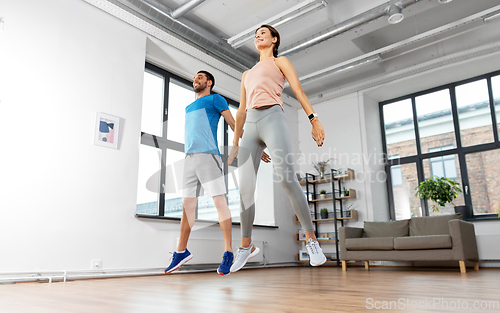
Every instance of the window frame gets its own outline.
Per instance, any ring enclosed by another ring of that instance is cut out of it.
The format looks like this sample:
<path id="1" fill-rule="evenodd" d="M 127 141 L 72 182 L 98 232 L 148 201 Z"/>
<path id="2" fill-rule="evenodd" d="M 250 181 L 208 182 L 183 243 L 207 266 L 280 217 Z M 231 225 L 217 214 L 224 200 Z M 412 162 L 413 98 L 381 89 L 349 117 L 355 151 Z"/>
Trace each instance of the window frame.
<path id="1" fill-rule="evenodd" d="M 445 162 L 448 161 L 452 160 L 455 166 L 454 165 L 455 169 L 456 167 L 455 155 L 451 154 L 450 154 L 443 156 L 429 159 L 430 164 L 431 176 L 438 176 L 434 174 L 433 165 L 437 163 L 441 165 L 444 176 L 442 176 L 453 180 L 458 178 L 458 172 L 455 172 L 456 176 L 449 176 L 446 170 Z M 450 150 L 448 149 L 442 149 L 450 146 L 443 146 L 441 147 L 437 147 L 429 149 L 430 150 L 436 150 L 431 152 L 446 151 Z M 439 160 L 436 159 L 439 158 Z"/>
<path id="2" fill-rule="evenodd" d="M 391 166 L 412 163 L 416 163 L 418 182 L 422 182 L 425 178 L 423 163 L 424 159 L 429 159 L 437 157 L 442 157 L 448 155 L 458 155 L 459 161 L 459 167 L 461 175 L 465 205 L 472 205 L 472 200 L 470 190 L 469 178 L 466 167 L 466 155 L 468 154 L 493 150 L 500 149 L 499 134 L 496 117 L 495 106 L 491 81 L 492 77 L 499 76 L 500 71 L 496 71 L 467 79 L 447 84 L 414 93 L 385 101 L 379 102 L 379 113 L 385 166 L 387 191 L 389 206 L 389 215 L 391 220 L 396 220 L 394 198 L 392 189 Z M 457 148 L 441 151 L 422 153 L 421 146 L 417 112 L 416 111 L 416 97 L 440 91 L 448 89 L 450 93 L 453 121 Z M 487 81 L 489 101 L 494 137 L 493 142 L 463 147 L 462 145 L 457 106 L 455 87 L 484 79 Z M 388 158 L 387 144 L 383 111 L 384 105 L 405 100 L 411 99 L 413 112 L 413 119 L 417 150 L 417 154 L 412 156 Z M 498 215 L 494 213 L 475 215 L 473 211 L 473 216 L 471 220 L 479 220 L 498 219 Z M 422 212 L 423 216 L 429 216 L 429 207 L 426 200 L 421 199 Z M 468 192 L 465 191 L 467 186 Z"/>
<path id="3" fill-rule="evenodd" d="M 149 146 L 162 150 L 160 187 L 165 183 L 167 155 L 166 151 L 169 149 L 184 153 L 184 144 L 167 139 L 168 117 L 169 84 L 171 78 L 187 85 L 185 86 L 192 86 L 192 81 L 188 80 L 170 72 L 158 66 L 146 61 L 144 71 L 152 72 L 164 78 L 164 90 L 162 128 L 162 136 L 158 136 L 145 133 L 141 131 L 141 135 L 140 144 Z M 164 216 L 165 212 L 165 193 L 160 193 L 158 201 L 158 215 L 134 213 L 137 218 L 162 220 L 180 222 L 181 218 L 175 217 Z M 224 147 L 229 147 L 228 138 L 228 132 L 229 126 L 224 118 L 223 129 L 223 141 Z M 197 203 L 195 214 L 195 222 L 204 222 L 214 224 L 218 224 L 219 220 L 202 220 L 198 219 L 198 205 Z M 229 106 L 238 109 L 239 103 L 221 94 L 220 95 L 225 98 Z M 220 151 L 222 159 L 227 159 L 229 152 L 227 148 Z M 253 227 L 272 228 L 279 228 L 275 225 L 264 225 L 254 224 Z M 223 162 L 224 168 L 224 173 L 228 173 L 228 166 L 227 162 Z M 228 187 L 228 180 L 225 178 L 226 191 Z M 240 225 L 240 222 L 233 222 L 232 225 Z M 226 202 L 228 196 L 226 193 Z"/>

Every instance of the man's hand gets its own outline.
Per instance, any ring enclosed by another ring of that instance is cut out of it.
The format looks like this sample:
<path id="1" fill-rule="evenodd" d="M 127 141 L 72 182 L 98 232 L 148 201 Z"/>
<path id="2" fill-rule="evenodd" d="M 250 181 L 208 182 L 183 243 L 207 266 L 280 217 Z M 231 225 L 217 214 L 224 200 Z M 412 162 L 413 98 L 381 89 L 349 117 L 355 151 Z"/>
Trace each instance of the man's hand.
<path id="1" fill-rule="evenodd" d="M 262 161 L 266 163 L 270 163 L 271 162 L 271 158 L 270 157 L 267 153 L 263 152 L 261 158 Z"/>

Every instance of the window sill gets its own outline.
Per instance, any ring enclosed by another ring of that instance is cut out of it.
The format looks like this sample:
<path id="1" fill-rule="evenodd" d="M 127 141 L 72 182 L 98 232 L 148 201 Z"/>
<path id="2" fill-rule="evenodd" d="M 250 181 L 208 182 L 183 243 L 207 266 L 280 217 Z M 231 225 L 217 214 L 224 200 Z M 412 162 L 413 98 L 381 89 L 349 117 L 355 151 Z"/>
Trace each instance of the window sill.
<path id="1" fill-rule="evenodd" d="M 497 214 L 484 214 L 486 215 L 476 216 L 470 219 L 465 219 L 465 221 L 473 222 L 480 221 L 487 221 L 496 220 L 500 220 L 500 219 Z"/>
<path id="2" fill-rule="evenodd" d="M 140 214 L 135 214 L 136 218 L 145 219 L 163 220 L 165 221 L 180 222 L 180 218 L 167 217 L 161 216 L 146 215 Z M 262 225 L 254 224 L 253 227 L 268 228 L 279 228 L 278 226 L 264 225 Z M 204 223 L 219 224 L 219 222 L 218 221 L 200 220 L 196 220 L 196 222 Z M 234 226 L 240 226 L 240 222 L 232 222 L 233 227 Z"/>

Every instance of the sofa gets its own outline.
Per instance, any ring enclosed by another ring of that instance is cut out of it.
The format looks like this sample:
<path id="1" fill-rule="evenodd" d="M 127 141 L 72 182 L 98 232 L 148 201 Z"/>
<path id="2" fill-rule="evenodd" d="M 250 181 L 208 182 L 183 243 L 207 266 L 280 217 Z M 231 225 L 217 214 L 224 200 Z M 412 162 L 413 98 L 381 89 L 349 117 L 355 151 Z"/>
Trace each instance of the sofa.
<path id="1" fill-rule="evenodd" d="M 381 222 L 364 222 L 364 228 L 344 227 L 339 227 L 339 258 L 342 263 L 342 269 L 346 271 L 348 261 L 365 261 L 365 269 L 369 271 L 369 261 L 458 261 L 461 273 L 466 273 L 465 261 L 473 262 L 474 270 L 478 270 L 478 254 L 474 228 L 473 224 L 462 220 L 462 215 L 457 214 L 427 217 L 415 217 L 408 220 Z"/>

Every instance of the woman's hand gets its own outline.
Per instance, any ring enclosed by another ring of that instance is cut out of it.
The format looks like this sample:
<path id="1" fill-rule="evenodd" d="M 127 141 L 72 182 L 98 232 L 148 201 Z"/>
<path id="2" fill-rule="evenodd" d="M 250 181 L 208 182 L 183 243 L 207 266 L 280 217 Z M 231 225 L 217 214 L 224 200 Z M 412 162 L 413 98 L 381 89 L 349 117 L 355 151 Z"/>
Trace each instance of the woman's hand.
<path id="1" fill-rule="evenodd" d="M 319 118 L 316 118 L 311 122 L 312 126 L 312 137 L 316 142 L 319 147 L 321 147 L 323 144 L 325 138 L 325 134 L 324 129 L 321 123 L 318 119 Z"/>
<path id="2" fill-rule="evenodd" d="M 263 152 L 261 158 L 262 161 L 266 163 L 270 163 L 271 162 L 271 158 L 270 157 L 267 153 Z"/>
<path id="3" fill-rule="evenodd" d="M 237 156 L 239 151 L 239 146 L 233 146 L 229 155 L 228 160 L 228 165 L 231 165 Z M 270 163 L 271 162 L 271 158 L 270 157 L 267 153 L 263 152 L 262 153 L 261 160 L 266 163 Z"/>
<path id="4" fill-rule="evenodd" d="M 230 166 L 233 162 L 237 156 L 239 151 L 239 146 L 235 145 L 234 144 L 229 155 L 228 160 L 228 166 Z"/>

